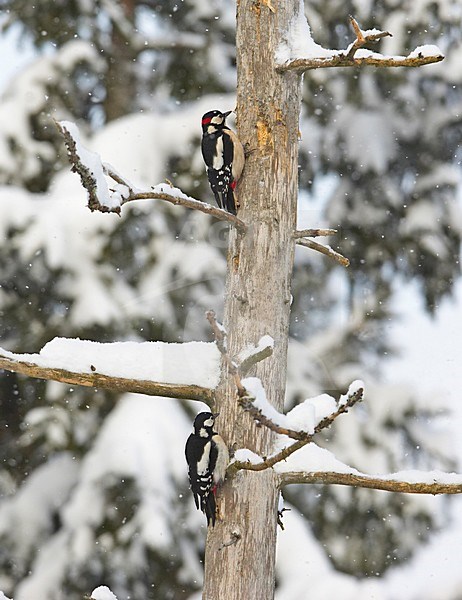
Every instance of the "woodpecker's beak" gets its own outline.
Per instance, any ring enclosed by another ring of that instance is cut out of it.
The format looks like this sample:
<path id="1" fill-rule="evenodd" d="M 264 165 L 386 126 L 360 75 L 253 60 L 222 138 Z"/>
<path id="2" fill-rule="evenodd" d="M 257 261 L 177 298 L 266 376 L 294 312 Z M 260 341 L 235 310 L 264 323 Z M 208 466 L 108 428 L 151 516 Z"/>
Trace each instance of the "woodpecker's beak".
<path id="1" fill-rule="evenodd" d="M 222 113 L 224 118 L 226 119 L 232 112 L 235 112 L 231 110 L 230 111 L 223 113 Z"/>
<path id="2" fill-rule="evenodd" d="M 213 414 L 213 418 L 216 419 L 219 415 L 220 413 L 218 412 Z"/>

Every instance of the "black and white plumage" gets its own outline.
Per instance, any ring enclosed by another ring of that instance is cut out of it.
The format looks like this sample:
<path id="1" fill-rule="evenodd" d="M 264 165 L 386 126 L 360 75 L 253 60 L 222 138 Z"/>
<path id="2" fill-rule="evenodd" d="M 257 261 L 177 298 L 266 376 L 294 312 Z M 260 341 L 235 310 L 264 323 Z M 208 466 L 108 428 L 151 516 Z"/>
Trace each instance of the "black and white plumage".
<path id="1" fill-rule="evenodd" d="M 203 133 L 201 147 L 204 160 L 207 170 L 208 179 L 218 207 L 236 215 L 236 201 L 234 191 L 237 183 L 243 171 L 245 158 L 243 147 L 236 134 L 226 126 L 226 118 L 232 111 L 222 113 L 216 109 L 204 114 L 202 118 L 202 129 Z"/>
<path id="2" fill-rule="evenodd" d="M 202 412 L 197 415 L 194 422 L 194 432 L 189 437 L 186 443 L 185 454 L 188 465 L 188 472 L 190 484 L 194 497 L 196 508 L 201 510 L 206 515 L 208 524 L 214 526 L 216 518 L 216 507 L 215 496 L 217 487 L 224 479 L 229 461 L 229 452 L 224 440 L 213 429 L 216 415 L 208 412 Z"/>

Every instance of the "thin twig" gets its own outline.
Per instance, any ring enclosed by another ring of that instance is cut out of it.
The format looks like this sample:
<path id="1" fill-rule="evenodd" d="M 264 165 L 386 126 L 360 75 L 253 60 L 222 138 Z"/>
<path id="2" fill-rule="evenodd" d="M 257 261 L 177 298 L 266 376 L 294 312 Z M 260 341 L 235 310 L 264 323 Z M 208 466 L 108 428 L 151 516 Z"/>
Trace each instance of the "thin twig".
<path id="1" fill-rule="evenodd" d="M 261 347 L 257 347 L 248 354 L 243 358 L 241 360 L 241 355 L 242 353 L 237 356 L 235 360 L 238 365 L 239 372 L 242 376 L 246 374 L 254 365 L 271 356 L 273 352 L 273 348 L 272 345 L 262 345 Z"/>
<path id="2" fill-rule="evenodd" d="M 347 50 L 346 57 L 350 60 L 354 58 L 356 51 L 365 45 L 370 42 L 375 42 L 385 37 L 390 37 L 393 35 L 386 31 L 376 32 L 378 33 L 364 35 L 359 26 L 356 20 L 351 16 L 349 18 L 352 27 L 356 35 L 356 39 Z"/>
<path id="3" fill-rule="evenodd" d="M 313 433 L 301 432 L 291 430 L 278 426 L 265 416 L 253 405 L 249 409 L 246 404 L 244 408 L 258 421 L 276 433 L 282 434 L 297 440 L 295 443 L 286 447 L 278 453 L 267 458 L 258 463 L 242 462 L 237 461 L 232 464 L 232 469 L 236 471 L 242 469 L 246 470 L 259 471 L 265 470 L 286 459 L 295 452 L 312 441 L 315 435 L 331 425 L 334 420 L 339 416 L 346 413 L 349 409 L 362 399 L 364 391 L 362 387 L 347 397 L 347 401 L 338 407 L 337 411 L 326 417 L 319 422 L 314 429 Z"/>
<path id="4" fill-rule="evenodd" d="M 332 229 L 309 228 L 311 229 L 296 230 L 292 236 L 296 239 L 306 237 L 321 237 L 333 235 L 337 233 L 338 230 Z"/>
<path id="5" fill-rule="evenodd" d="M 350 263 L 349 259 L 327 246 L 325 246 L 316 241 L 305 238 L 296 238 L 296 244 L 312 249 L 325 255 L 335 260 L 343 266 L 348 267 Z"/>

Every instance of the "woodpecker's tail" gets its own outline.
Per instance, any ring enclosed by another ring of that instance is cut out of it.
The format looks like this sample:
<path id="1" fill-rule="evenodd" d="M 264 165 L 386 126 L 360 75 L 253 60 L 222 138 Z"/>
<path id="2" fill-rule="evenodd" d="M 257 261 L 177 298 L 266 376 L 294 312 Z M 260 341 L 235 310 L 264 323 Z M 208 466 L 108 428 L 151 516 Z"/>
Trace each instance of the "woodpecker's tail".
<path id="1" fill-rule="evenodd" d="M 216 518 L 216 504 L 214 492 L 210 492 L 206 497 L 202 499 L 202 504 L 201 508 L 206 516 L 208 525 L 212 525 L 212 528 L 215 524 Z"/>
<path id="2" fill-rule="evenodd" d="M 226 197 L 223 195 L 224 206 L 227 211 L 234 215 L 238 212 L 236 210 L 236 205 L 234 193 L 234 190 L 236 186 L 236 182 L 232 182 L 229 186 L 227 192 Z"/>

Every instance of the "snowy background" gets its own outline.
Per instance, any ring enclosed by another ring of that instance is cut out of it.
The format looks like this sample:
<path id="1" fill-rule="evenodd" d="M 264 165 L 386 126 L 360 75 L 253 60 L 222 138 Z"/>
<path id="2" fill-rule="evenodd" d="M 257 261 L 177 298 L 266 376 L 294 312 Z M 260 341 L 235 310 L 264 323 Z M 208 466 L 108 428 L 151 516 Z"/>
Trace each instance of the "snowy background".
<path id="1" fill-rule="evenodd" d="M 226 226 L 180 208 L 142 203 L 118 216 L 89 213 L 77 176 L 70 174 L 61 143 L 48 117 L 77 121 L 89 147 L 138 185 L 153 186 L 167 178 L 195 197 L 210 199 L 197 146 L 200 117 L 207 109 L 234 107 L 233 2 L 166 2 L 154 12 L 141 4 L 131 17 L 155 49 L 132 58 L 110 23 L 126 23 L 103 2 L 100 17 L 84 12 L 70 24 L 45 1 L 40 14 L 21 14 L 14 1 L 9 2 L 0 44 L 3 60 L 0 109 L 0 315 L 0 345 L 14 352 L 36 352 L 57 335 L 108 342 L 210 340 L 204 310 L 221 308 Z M 353 260 L 350 274 L 299 248 L 294 285 L 293 339 L 289 356 L 288 408 L 306 397 L 325 391 L 335 394 L 358 376 L 366 382 L 366 402 L 321 442 L 345 462 L 367 472 L 388 472 L 406 468 L 462 470 L 460 379 L 462 284 L 458 281 L 461 220 L 460 170 L 461 70 L 460 9 L 457 2 L 439 0 L 433 13 L 428 4 L 354 1 L 341 16 L 337 2 L 306 2 L 312 32 L 325 47 L 345 48 L 352 38 L 345 25 L 349 11 L 364 25 L 393 30 L 394 37 L 383 42 L 382 51 L 403 55 L 422 43 L 436 43 L 448 56 L 440 65 L 394 74 L 321 71 L 305 76 L 305 106 L 302 117 L 300 225 L 339 227 L 338 248 Z M 127 394 L 117 400 L 110 394 L 7 376 L 1 381 L 0 590 L 16 600 L 75 599 L 105 583 L 121 598 L 193 598 L 202 581 L 201 556 L 205 527 L 187 489 L 183 447 L 199 405 Z M 459 553 L 462 537 L 462 498 L 394 497 L 384 492 L 356 496 L 341 487 L 326 493 L 319 489 L 289 491 L 286 500 L 294 508 L 285 514 L 278 544 L 278 600 L 300 600 L 309 588 L 311 598 L 454 600 L 462 595 Z M 136 74 L 132 95 L 119 83 Z M 168 36 L 185 44 L 186 50 L 170 50 Z M 115 56 L 121 71 L 113 73 L 109 58 Z"/>

